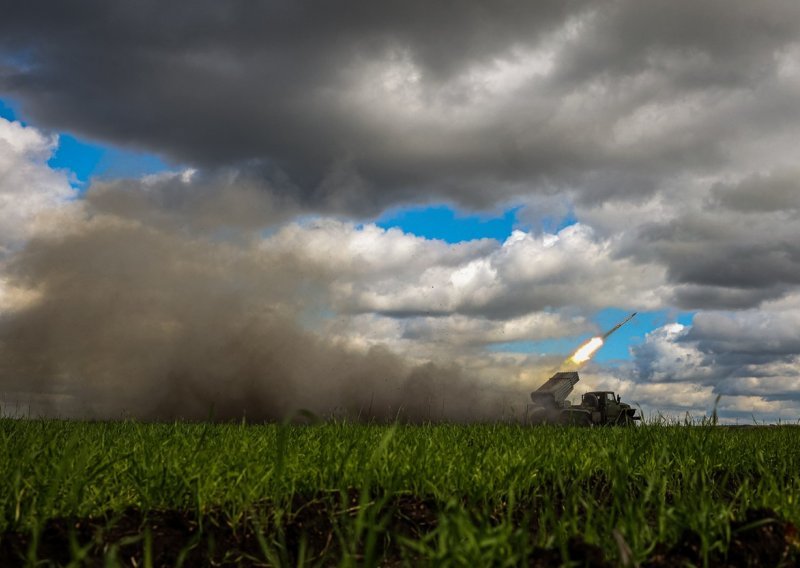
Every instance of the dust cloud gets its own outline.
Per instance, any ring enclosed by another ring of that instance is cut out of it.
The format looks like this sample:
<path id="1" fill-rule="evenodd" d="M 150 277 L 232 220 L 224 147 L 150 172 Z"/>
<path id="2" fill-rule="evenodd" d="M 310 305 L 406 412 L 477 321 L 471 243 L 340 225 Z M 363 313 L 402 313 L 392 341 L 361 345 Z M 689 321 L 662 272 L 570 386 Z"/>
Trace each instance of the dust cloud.
<path id="1" fill-rule="evenodd" d="M 313 321 L 325 311 L 325 281 L 331 276 L 289 253 L 269 250 L 257 231 L 225 228 L 196 230 L 184 210 L 160 216 L 154 224 L 152 207 L 131 208 L 135 215 L 107 205 L 129 197 L 109 188 L 86 196 L 73 215 L 59 218 L 58 225 L 35 238 L 5 263 L 5 279 L 11 288 L 24 291 L 27 301 L 0 315 L 0 373 L 3 378 L 5 411 L 12 403 L 37 415 L 98 419 L 192 420 L 217 419 L 280 420 L 305 410 L 323 418 L 337 416 L 363 420 L 454 421 L 483 421 L 506 418 L 508 394 L 494 392 L 455 364 L 411 363 L 383 346 L 359 350 L 340 338 L 326 337 L 314 331 Z"/>

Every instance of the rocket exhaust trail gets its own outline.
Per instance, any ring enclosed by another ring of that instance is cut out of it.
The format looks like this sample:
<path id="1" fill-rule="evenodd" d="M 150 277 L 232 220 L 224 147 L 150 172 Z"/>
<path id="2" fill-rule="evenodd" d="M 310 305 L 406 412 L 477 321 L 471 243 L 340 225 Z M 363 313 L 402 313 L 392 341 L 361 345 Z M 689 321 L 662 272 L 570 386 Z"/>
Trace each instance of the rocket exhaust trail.
<path id="1" fill-rule="evenodd" d="M 634 312 L 631 314 L 621 322 L 616 325 L 608 331 L 601 336 L 601 339 L 605 340 L 613 333 L 625 324 L 630 321 L 633 317 L 637 315 L 638 312 Z"/>
<path id="2" fill-rule="evenodd" d="M 579 365 L 584 363 L 590 359 L 594 354 L 604 343 L 607 338 L 635 316 L 638 312 L 634 312 L 601 336 L 592 338 L 580 347 L 568 360 L 568 361 Z"/>

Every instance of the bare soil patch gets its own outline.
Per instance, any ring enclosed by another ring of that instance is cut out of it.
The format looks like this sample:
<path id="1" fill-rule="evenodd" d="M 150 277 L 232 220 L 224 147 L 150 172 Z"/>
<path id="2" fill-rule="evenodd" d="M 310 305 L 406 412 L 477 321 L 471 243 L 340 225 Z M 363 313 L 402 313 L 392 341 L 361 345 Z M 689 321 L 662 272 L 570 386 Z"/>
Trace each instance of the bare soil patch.
<path id="1" fill-rule="evenodd" d="M 289 503 L 279 506 L 264 502 L 244 517 L 232 518 L 220 509 L 198 514 L 191 510 L 140 510 L 136 508 L 108 512 L 95 517 L 60 517 L 47 520 L 38 535 L 13 531 L 0 533 L 0 566 L 23 566 L 33 549 L 37 559 L 57 565 L 67 565 L 78 556 L 86 566 L 104 566 L 106 556 L 113 555 L 124 565 L 142 566 L 147 554 L 158 567 L 177 565 L 261 566 L 273 563 L 295 564 L 302 549 L 306 558 L 325 565 L 334 565 L 344 552 L 341 544 L 352 537 L 357 515 L 361 514 L 363 523 L 381 523 L 383 528 L 377 543 L 377 555 L 382 565 L 391 566 L 415 561 L 414 554 L 400 544 L 403 539 L 417 540 L 436 529 L 442 509 L 434 500 L 408 495 L 365 499 L 357 490 L 294 497 Z M 713 554 L 708 560 L 710 566 L 798 566 L 798 530 L 768 509 L 746 511 L 745 518 L 731 524 L 731 539 L 727 550 Z M 608 558 L 602 549 L 575 535 L 564 550 L 535 548 L 529 558 L 529 566 L 548 567 L 570 562 L 577 566 L 614 566 L 620 560 Z M 642 566 L 650 568 L 703 564 L 700 535 L 687 529 L 675 543 L 660 543 Z M 513 518 L 522 520 L 514 510 Z"/>

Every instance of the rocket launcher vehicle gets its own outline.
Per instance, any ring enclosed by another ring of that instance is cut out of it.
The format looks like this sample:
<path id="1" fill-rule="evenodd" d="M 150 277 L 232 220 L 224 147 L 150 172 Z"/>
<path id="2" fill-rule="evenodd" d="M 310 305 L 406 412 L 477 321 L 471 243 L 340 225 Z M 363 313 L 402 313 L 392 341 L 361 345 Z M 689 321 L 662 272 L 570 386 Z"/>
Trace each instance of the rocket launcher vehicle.
<path id="1" fill-rule="evenodd" d="M 625 403 L 621 402 L 621 398 L 612 391 L 594 391 L 583 394 L 579 405 L 573 405 L 567 399 L 580 379 L 577 371 L 569 371 L 556 373 L 530 395 L 533 402 L 533 408 L 530 414 L 530 422 L 535 423 L 573 424 L 582 426 L 603 425 L 631 425 L 642 418 L 636 414 L 636 409 Z M 599 337 L 593 338 L 575 352 L 567 362 L 580 364 L 588 360 L 602 345 L 605 339 L 633 318 L 637 314 L 635 312 Z"/>

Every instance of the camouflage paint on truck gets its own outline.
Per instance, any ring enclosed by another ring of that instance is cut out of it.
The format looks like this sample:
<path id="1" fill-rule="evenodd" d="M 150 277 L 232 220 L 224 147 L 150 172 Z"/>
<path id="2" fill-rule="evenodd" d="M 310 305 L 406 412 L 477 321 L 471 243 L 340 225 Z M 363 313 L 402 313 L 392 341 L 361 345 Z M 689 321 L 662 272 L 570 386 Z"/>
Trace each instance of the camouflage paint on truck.
<path id="1" fill-rule="evenodd" d="M 583 394 L 579 405 L 572 405 L 567 398 L 579 380 L 578 372 L 558 372 L 530 395 L 533 402 L 533 408 L 528 416 L 531 423 L 569 424 L 585 426 L 602 425 L 632 425 L 641 418 L 636 415 L 636 409 L 621 401 L 620 397 L 611 391 L 594 391 Z"/>

